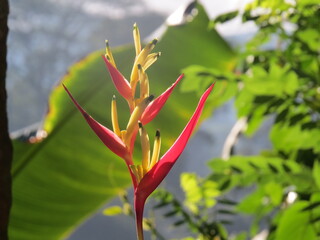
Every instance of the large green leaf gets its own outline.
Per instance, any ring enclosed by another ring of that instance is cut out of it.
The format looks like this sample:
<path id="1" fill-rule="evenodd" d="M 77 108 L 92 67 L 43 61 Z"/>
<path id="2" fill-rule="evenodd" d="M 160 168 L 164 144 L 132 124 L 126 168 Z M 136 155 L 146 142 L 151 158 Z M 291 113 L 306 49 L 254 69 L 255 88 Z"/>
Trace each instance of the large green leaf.
<path id="1" fill-rule="evenodd" d="M 48 134 L 46 138 L 34 144 L 15 140 L 15 155 L 12 172 L 13 176 L 13 204 L 9 229 L 11 238 L 17 240 L 54 240 L 63 238 L 81 221 L 105 202 L 130 185 L 130 179 L 125 165 L 122 160 L 110 152 L 91 131 L 83 119 L 59 84 L 51 94 L 49 102 L 49 109 L 44 121 L 44 129 Z M 173 83 L 178 76 L 181 69 L 191 64 L 198 64 L 208 67 L 216 65 L 228 71 L 233 67 L 234 55 L 232 51 L 216 31 L 207 29 L 209 20 L 202 7 L 198 6 L 198 15 L 190 22 L 184 25 L 168 28 L 156 48 L 164 54 L 148 73 L 151 83 L 151 92 L 158 95 Z M 116 91 L 105 68 L 100 51 L 91 54 L 70 68 L 69 73 L 64 77 L 63 81 L 83 107 L 96 119 L 110 128 L 110 102 L 112 96 Z M 163 137 L 162 153 L 167 150 L 187 122 L 195 107 L 198 99 L 193 93 L 181 94 L 176 90 L 166 106 L 154 121 L 147 126 L 150 136 L 159 127 Z M 134 58 L 134 49 L 132 45 L 114 50 L 118 68 L 128 77 Z M 124 101 L 118 101 L 120 124 L 124 129 L 128 116 L 128 109 Z M 213 108 L 207 107 L 204 115 L 210 114 Z M 138 160 L 140 152 L 137 147 L 135 154 Z M 216 57 L 218 52 L 222 60 Z"/>

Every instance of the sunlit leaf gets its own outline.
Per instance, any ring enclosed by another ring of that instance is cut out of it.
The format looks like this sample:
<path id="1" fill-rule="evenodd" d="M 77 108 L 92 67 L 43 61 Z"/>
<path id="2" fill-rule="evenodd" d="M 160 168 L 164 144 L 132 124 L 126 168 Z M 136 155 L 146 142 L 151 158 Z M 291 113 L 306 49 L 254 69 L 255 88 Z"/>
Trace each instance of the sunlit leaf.
<path id="1" fill-rule="evenodd" d="M 235 77 L 231 71 L 231 69 L 228 71 L 221 71 L 221 69 L 212 67 L 210 68 L 203 66 L 196 65 L 192 65 L 182 70 L 185 74 L 184 80 L 181 84 L 181 88 L 180 88 L 182 92 L 196 92 L 198 96 L 201 96 L 204 90 L 213 82 L 217 82 L 214 89 L 215 93 L 209 97 L 212 101 L 215 107 L 219 106 L 224 103 L 236 94 L 237 90 L 237 84 L 235 80 Z"/>
<path id="2" fill-rule="evenodd" d="M 281 202 L 283 197 L 283 189 L 281 185 L 275 182 L 271 182 L 271 181 L 264 185 L 264 189 L 265 193 L 269 196 L 271 202 L 274 206 L 278 206 Z"/>
<path id="3" fill-rule="evenodd" d="M 280 220 L 279 225 L 276 231 L 276 240 L 285 240 L 289 239 L 302 240 L 308 239 L 309 240 L 316 240 L 317 238 L 316 234 L 313 227 L 309 222 L 310 218 L 310 212 L 300 211 L 307 206 L 307 202 L 301 201 L 295 203 L 286 210 Z"/>
<path id="4" fill-rule="evenodd" d="M 103 214 L 108 216 L 112 216 L 122 214 L 123 212 L 122 208 L 118 206 L 114 206 L 107 208 L 103 210 Z"/>
<path id="5" fill-rule="evenodd" d="M 215 18 L 214 22 L 217 23 L 223 23 L 230 20 L 234 18 L 238 15 L 238 11 L 234 11 L 230 12 L 220 15 L 216 18 Z"/>
<path id="6" fill-rule="evenodd" d="M 319 51 L 320 47 L 319 45 L 320 37 L 319 31 L 315 29 L 307 29 L 303 31 L 299 31 L 298 34 L 297 34 L 300 39 L 307 44 L 309 48 L 313 51 Z"/>
<path id="7" fill-rule="evenodd" d="M 313 176 L 318 187 L 320 190 L 320 165 L 319 161 L 315 161 L 314 163 L 313 170 Z"/>

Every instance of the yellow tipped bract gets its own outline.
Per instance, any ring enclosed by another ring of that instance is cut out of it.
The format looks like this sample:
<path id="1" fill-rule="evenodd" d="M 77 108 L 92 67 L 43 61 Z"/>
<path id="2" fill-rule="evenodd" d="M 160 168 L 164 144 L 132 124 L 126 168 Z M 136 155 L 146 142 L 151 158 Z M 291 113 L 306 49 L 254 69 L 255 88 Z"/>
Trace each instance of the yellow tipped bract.
<path id="1" fill-rule="evenodd" d="M 148 55 L 143 66 L 144 70 L 146 70 L 161 56 L 161 52 L 157 52 L 159 53 L 153 53 Z"/>
<path id="2" fill-rule="evenodd" d="M 136 54 L 137 57 L 140 54 L 141 50 L 141 46 L 140 33 L 137 25 L 136 22 L 133 26 L 133 34 L 135 48 Z"/>
<path id="3" fill-rule="evenodd" d="M 115 68 L 117 68 L 112 54 L 111 50 L 109 46 L 108 40 L 105 40 L 106 48 L 106 57 Z"/>
<path id="4" fill-rule="evenodd" d="M 148 77 L 144 70 L 140 64 L 138 64 L 138 69 L 140 85 L 140 99 L 143 99 L 149 96 L 149 82 Z"/>
<path id="5" fill-rule="evenodd" d="M 150 147 L 149 138 L 147 132 L 141 123 L 140 121 L 139 124 L 139 133 L 141 142 L 142 152 L 142 166 L 145 174 L 148 170 L 148 167 L 150 159 Z"/>
<path id="6" fill-rule="evenodd" d="M 160 153 L 161 143 L 160 131 L 158 130 L 157 129 L 156 135 L 154 141 L 153 151 L 150 163 L 148 167 L 148 171 L 158 162 Z"/>
<path id="7" fill-rule="evenodd" d="M 113 96 L 111 106 L 111 115 L 113 130 L 116 135 L 120 137 L 121 137 L 121 131 L 119 126 L 118 119 L 117 109 L 116 98 L 114 94 Z"/>

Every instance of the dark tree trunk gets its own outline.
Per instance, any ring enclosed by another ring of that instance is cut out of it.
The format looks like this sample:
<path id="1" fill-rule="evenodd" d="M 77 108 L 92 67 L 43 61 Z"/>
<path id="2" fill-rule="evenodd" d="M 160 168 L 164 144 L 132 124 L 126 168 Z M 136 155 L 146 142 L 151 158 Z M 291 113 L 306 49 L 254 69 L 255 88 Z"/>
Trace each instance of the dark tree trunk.
<path id="1" fill-rule="evenodd" d="M 11 174 L 10 174 L 12 159 L 12 145 L 9 137 L 8 128 L 7 107 L 6 109 L 7 101 L 7 96 L 5 88 L 5 82 L 7 66 L 6 58 L 7 52 L 7 44 L 8 27 L 7 23 L 9 11 L 9 5 L 8 0 L 0 0 L 0 240 L 8 240 L 8 228 L 9 214 L 11 206 Z"/>

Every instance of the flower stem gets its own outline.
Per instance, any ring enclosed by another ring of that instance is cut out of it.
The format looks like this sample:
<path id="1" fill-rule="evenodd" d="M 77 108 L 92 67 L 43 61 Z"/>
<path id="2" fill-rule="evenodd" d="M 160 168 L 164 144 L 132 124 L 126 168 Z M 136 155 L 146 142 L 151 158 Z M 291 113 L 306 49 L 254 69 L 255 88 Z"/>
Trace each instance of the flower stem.
<path id="1" fill-rule="evenodd" d="M 150 221 L 148 221 L 148 228 L 150 229 L 152 237 L 154 237 L 151 239 L 165 240 L 165 238 L 156 230 L 155 225 L 151 222 L 153 220 L 149 219 Z M 123 204 L 124 205 L 122 206 L 127 205 L 131 206 L 128 199 L 126 191 L 124 194 L 119 195 L 119 197 Z M 134 212 L 131 207 L 130 208 L 127 213 L 124 213 L 127 215 L 133 218 L 135 218 L 135 216 Z"/>
<path id="2" fill-rule="evenodd" d="M 136 225 L 137 239 L 140 240 L 144 240 L 143 229 L 143 213 L 144 209 L 145 199 L 138 198 L 140 197 L 136 195 L 135 194 L 134 198 L 135 218 L 136 216 Z"/>

